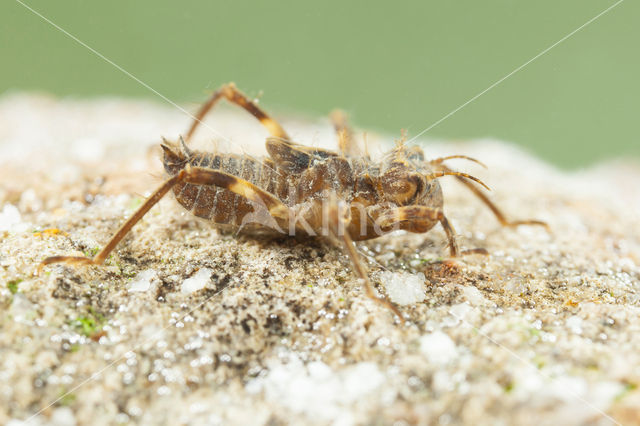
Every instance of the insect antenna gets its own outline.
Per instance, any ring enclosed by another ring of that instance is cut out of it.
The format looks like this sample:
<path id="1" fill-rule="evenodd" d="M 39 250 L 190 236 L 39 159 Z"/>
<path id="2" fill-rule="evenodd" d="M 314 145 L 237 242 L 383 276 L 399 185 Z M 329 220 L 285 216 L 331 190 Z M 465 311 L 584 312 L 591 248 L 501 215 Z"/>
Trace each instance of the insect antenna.
<path id="1" fill-rule="evenodd" d="M 475 163 L 485 168 L 488 168 L 485 164 L 478 160 L 474 158 L 468 156 L 462 155 L 449 155 L 451 156 L 447 156 L 434 159 L 429 161 L 430 164 L 442 164 L 444 161 L 452 159 L 464 159 Z"/>
<path id="2" fill-rule="evenodd" d="M 479 179 L 473 176 L 466 173 L 453 171 L 438 171 L 428 174 L 424 175 L 428 180 L 439 178 L 445 176 L 460 176 L 473 181 L 481 185 L 488 190 L 491 190 L 486 184 Z"/>

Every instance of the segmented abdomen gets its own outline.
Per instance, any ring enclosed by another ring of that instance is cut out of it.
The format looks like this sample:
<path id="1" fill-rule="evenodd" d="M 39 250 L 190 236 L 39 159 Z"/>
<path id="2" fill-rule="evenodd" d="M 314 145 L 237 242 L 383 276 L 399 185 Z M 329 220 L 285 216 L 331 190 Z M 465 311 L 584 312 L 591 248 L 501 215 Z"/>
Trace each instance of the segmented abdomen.
<path id="1" fill-rule="evenodd" d="M 327 192 L 334 192 L 342 201 L 356 201 L 361 204 L 370 205 L 377 202 L 374 196 L 375 192 L 365 171 L 377 171 L 365 169 L 365 164 L 356 164 L 341 157 L 324 159 L 299 173 L 290 173 L 283 169 L 277 169 L 271 158 L 257 159 L 247 155 L 224 154 L 196 152 L 187 160 L 191 166 L 217 170 L 247 181 L 275 196 L 284 204 L 290 207 L 315 200 L 313 209 L 322 209 L 321 203 Z M 242 226 L 245 216 L 254 212 L 254 206 L 245 198 L 225 189 L 215 186 L 178 183 L 174 188 L 174 193 L 178 202 L 186 209 L 196 216 L 221 224 L 236 226 Z M 362 177 L 354 179 L 354 172 Z M 312 228 L 317 224 L 311 223 Z"/>
<path id="2" fill-rule="evenodd" d="M 183 207 L 197 216 L 221 224 L 240 226 L 245 215 L 253 211 L 251 204 L 244 198 L 235 194 L 228 190 L 214 186 L 197 185 L 185 183 L 178 183 L 173 189 L 176 199 Z M 271 160 L 267 159 L 261 161 L 245 155 L 204 153 L 198 153 L 188 160 L 192 166 L 218 170 L 248 181 L 262 189 L 277 195 L 284 189 L 285 195 L 288 184 L 284 178 L 277 179 L 278 175 Z"/>

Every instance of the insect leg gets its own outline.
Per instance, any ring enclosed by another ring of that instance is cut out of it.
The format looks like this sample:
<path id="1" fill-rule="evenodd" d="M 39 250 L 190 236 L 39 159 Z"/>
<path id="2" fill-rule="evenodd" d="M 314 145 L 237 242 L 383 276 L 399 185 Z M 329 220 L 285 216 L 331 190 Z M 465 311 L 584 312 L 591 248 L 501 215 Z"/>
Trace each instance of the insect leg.
<path id="1" fill-rule="evenodd" d="M 381 214 L 376 220 L 376 224 L 383 230 L 396 228 L 418 233 L 426 232 L 433 227 L 434 222 L 439 222 L 446 233 L 451 257 L 457 257 L 460 253 L 455 236 L 455 230 L 446 217 L 442 210 L 429 207 L 416 205 L 399 207 L 388 210 Z"/>
<path id="2" fill-rule="evenodd" d="M 163 183 L 119 229 L 103 249 L 92 258 L 73 256 L 54 256 L 46 258 L 38 267 L 38 275 L 44 266 L 56 263 L 64 263 L 74 265 L 101 265 L 117 245 L 139 220 L 175 185 L 180 182 L 184 182 L 203 185 L 212 185 L 227 189 L 250 200 L 258 203 L 268 209 L 270 215 L 282 219 L 289 219 L 288 208 L 279 200 L 275 196 L 264 191 L 247 181 L 229 174 L 215 170 L 187 166 L 177 174 Z"/>
<path id="3" fill-rule="evenodd" d="M 289 219 L 289 208 L 284 204 L 274 195 L 260 188 L 248 181 L 233 175 L 218 170 L 188 166 L 184 169 L 185 173 L 184 182 L 200 185 L 210 185 L 220 187 L 230 191 L 260 205 L 265 207 L 271 216 L 281 219 Z"/>
<path id="4" fill-rule="evenodd" d="M 367 272 L 351 238 L 346 230 L 348 221 L 345 216 L 345 212 L 341 211 L 341 206 L 334 194 L 330 200 L 328 212 L 330 232 L 334 237 L 342 242 L 343 247 L 350 259 L 356 274 L 363 282 L 365 290 L 367 296 L 389 309 L 401 319 L 403 318 L 402 314 L 394 304 L 385 298 L 376 296 L 373 286 L 367 274 Z"/>
<path id="5" fill-rule="evenodd" d="M 50 264 L 59 263 L 64 263 L 74 265 L 82 265 L 86 264 L 101 265 L 117 245 L 131 229 L 159 200 L 176 184 L 184 178 L 184 170 L 176 175 L 165 181 L 138 209 L 118 230 L 103 249 L 98 252 L 93 258 L 72 256 L 57 256 L 47 257 L 38 267 L 38 275 L 41 272 L 43 267 Z"/>
<path id="6" fill-rule="evenodd" d="M 466 173 L 454 171 L 443 166 L 441 170 L 424 175 L 428 179 L 434 179 L 439 178 L 445 176 L 457 176 L 455 177 L 471 180 L 483 186 L 488 190 L 491 190 L 486 184 L 479 179 L 473 176 Z"/>
<path id="7" fill-rule="evenodd" d="M 478 160 L 474 158 L 468 156 L 462 155 L 449 155 L 451 156 L 442 157 L 434 159 L 429 161 L 429 164 L 440 166 L 444 161 L 452 159 L 464 159 L 475 163 L 485 168 L 488 168 L 485 164 Z"/>
<path id="8" fill-rule="evenodd" d="M 330 118 L 337 135 L 339 151 L 343 156 L 350 157 L 355 157 L 362 156 L 362 154 L 355 139 L 351 128 L 348 123 L 346 115 L 342 110 L 335 110 L 330 113 Z"/>
<path id="9" fill-rule="evenodd" d="M 502 226 L 511 227 L 516 227 L 522 225 L 528 225 L 543 226 L 549 231 L 549 226 L 545 222 L 537 220 L 518 220 L 512 221 L 507 219 L 503 212 L 477 187 L 463 177 L 459 176 L 455 177 L 472 192 L 490 209 Z M 445 166 L 441 168 L 446 172 L 452 172 L 452 170 Z"/>
<path id="10" fill-rule="evenodd" d="M 239 89 L 237 89 L 234 83 L 229 83 L 222 86 L 216 91 L 211 96 L 200 108 L 185 137 L 185 141 L 190 139 L 205 116 L 215 105 L 221 98 L 225 98 L 230 102 L 242 107 L 260 121 L 266 128 L 272 136 L 284 139 L 289 140 L 289 136 L 276 120 L 272 118 L 253 102 L 246 97 Z"/>

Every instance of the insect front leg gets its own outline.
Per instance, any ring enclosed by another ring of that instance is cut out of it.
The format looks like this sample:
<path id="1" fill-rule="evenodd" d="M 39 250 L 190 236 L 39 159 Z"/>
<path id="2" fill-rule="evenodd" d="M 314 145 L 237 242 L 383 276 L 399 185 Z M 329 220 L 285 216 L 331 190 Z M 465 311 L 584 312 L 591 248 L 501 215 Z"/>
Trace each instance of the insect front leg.
<path id="1" fill-rule="evenodd" d="M 446 233 L 451 257 L 457 257 L 460 253 L 455 235 L 455 230 L 446 217 L 441 209 L 418 205 L 414 206 L 407 206 L 392 208 L 383 212 L 376 218 L 375 222 L 382 232 L 388 232 L 394 229 L 399 229 L 406 230 L 410 232 L 423 233 L 431 229 L 435 223 L 440 223 Z"/>
<path id="2" fill-rule="evenodd" d="M 403 206 L 389 209 L 379 214 L 375 220 L 376 227 L 383 233 L 393 230 L 400 229 L 416 233 L 424 233 L 431 229 L 435 223 L 440 223 L 446 234 L 451 257 L 457 257 L 461 255 L 477 254 L 488 255 L 487 249 L 479 248 L 471 249 L 460 251 L 456 240 L 455 231 L 442 210 L 425 206 Z"/>
<path id="3" fill-rule="evenodd" d="M 206 115 L 216 104 L 220 99 L 224 98 L 246 110 L 262 123 L 272 136 L 284 139 L 289 140 L 289 136 L 280 124 L 259 107 L 237 88 L 234 83 L 227 83 L 214 92 L 208 100 L 202 105 L 190 127 L 186 135 L 185 140 L 190 140 L 198 126 L 199 126 Z"/>
<path id="4" fill-rule="evenodd" d="M 403 318 L 402 314 L 394 304 L 385 298 L 376 296 L 373 286 L 368 276 L 366 269 L 360 256 L 357 251 L 354 243 L 346 230 L 348 229 L 348 210 L 340 203 L 335 195 L 332 195 L 329 200 L 328 219 L 329 230 L 332 236 L 341 242 L 344 249 L 350 259 L 357 276 L 363 281 L 366 295 L 373 300 L 389 309 L 401 319 Z"/>
<path id="5" fill-rule="evenodd" d="M 543 226 L 548 231 L 550 231 L 548 224 L 542 221 L 530 219 L 528 220 L 509 220 L 506 216 L 483 192 L 469 181 L 467 178 L 457 175 L 456 178 L 480 199 L 492 212 L 502 226 L 509 227 L 515 227 L 525 225 Z M 440 168 L 445 172 L 452 173 L 455 172 L 443 164 Z"/>
<path id="6" fill-rule="evenodd" d="M 439 167 L 443 164 L 443 162 L 448 160 L 455 159 L 462 159 L 473 162 L 485 168 L 487 168 L 487 166 L 483 163 L 475 158 L 463 155 L 451 155 L 447 156 L 434 159 L 429 161 L 429 164 Z"/>

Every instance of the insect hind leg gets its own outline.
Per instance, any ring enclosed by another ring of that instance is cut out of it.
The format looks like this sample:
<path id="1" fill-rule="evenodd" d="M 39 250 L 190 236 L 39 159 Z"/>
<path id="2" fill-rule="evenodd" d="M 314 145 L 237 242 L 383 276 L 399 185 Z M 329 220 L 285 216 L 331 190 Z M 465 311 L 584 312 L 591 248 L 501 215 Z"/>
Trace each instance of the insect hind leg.
<path id="1" fill-rule="evenodd" d="M 245 180 L 229 174 L 216 170 L 187 166 L 162 184 L 117 231 L 105 246 L 93 258 L 77 256 L 54 256 L 44 259 L 38 267 L 38 274 L 40 274 L 44 266 L 59 263 L 63 263 L 76 266 L 83 265 L 102 265 L 109 255 L 120 242 L 153 206 L 177 184 L 182 182 L 200 185 L 217 186 L 223 188 L 265 207 L 270 215 L 282 222 L 289 219 L 289 210 L 282 202 L 273 195 L 261 189 Z"/>
<path id="2" fill-rule="evenodd" d="M 71 265 L 102 265 L 109 255 L 119 243 L 142 218 L 170 189 L 184 178 L 184 170 L 165 181 L 138 209 L 118 230 L 109 241 L 93 258 L 74 256 L 56 256 L 48 257 L 39 264 L 37 271 L 39 276 L 43 267 L 50 264 L 63 263 Z"/>
<path id="3" fill-rule="evenodd" d="M 203 104 L 197 113 L 185 137 L 186 142 L 190 140 L 198 127 L 206 115 L 217 103 L 222 98 L 241 107 L 258 119 L 269 132 L 273 136 L 287 140 L 291 139 L 281 125 L 253 102 L 236 87 L 234 83 L 227 83 L 222 86 L 212 94 L 208 100 Z"/>

